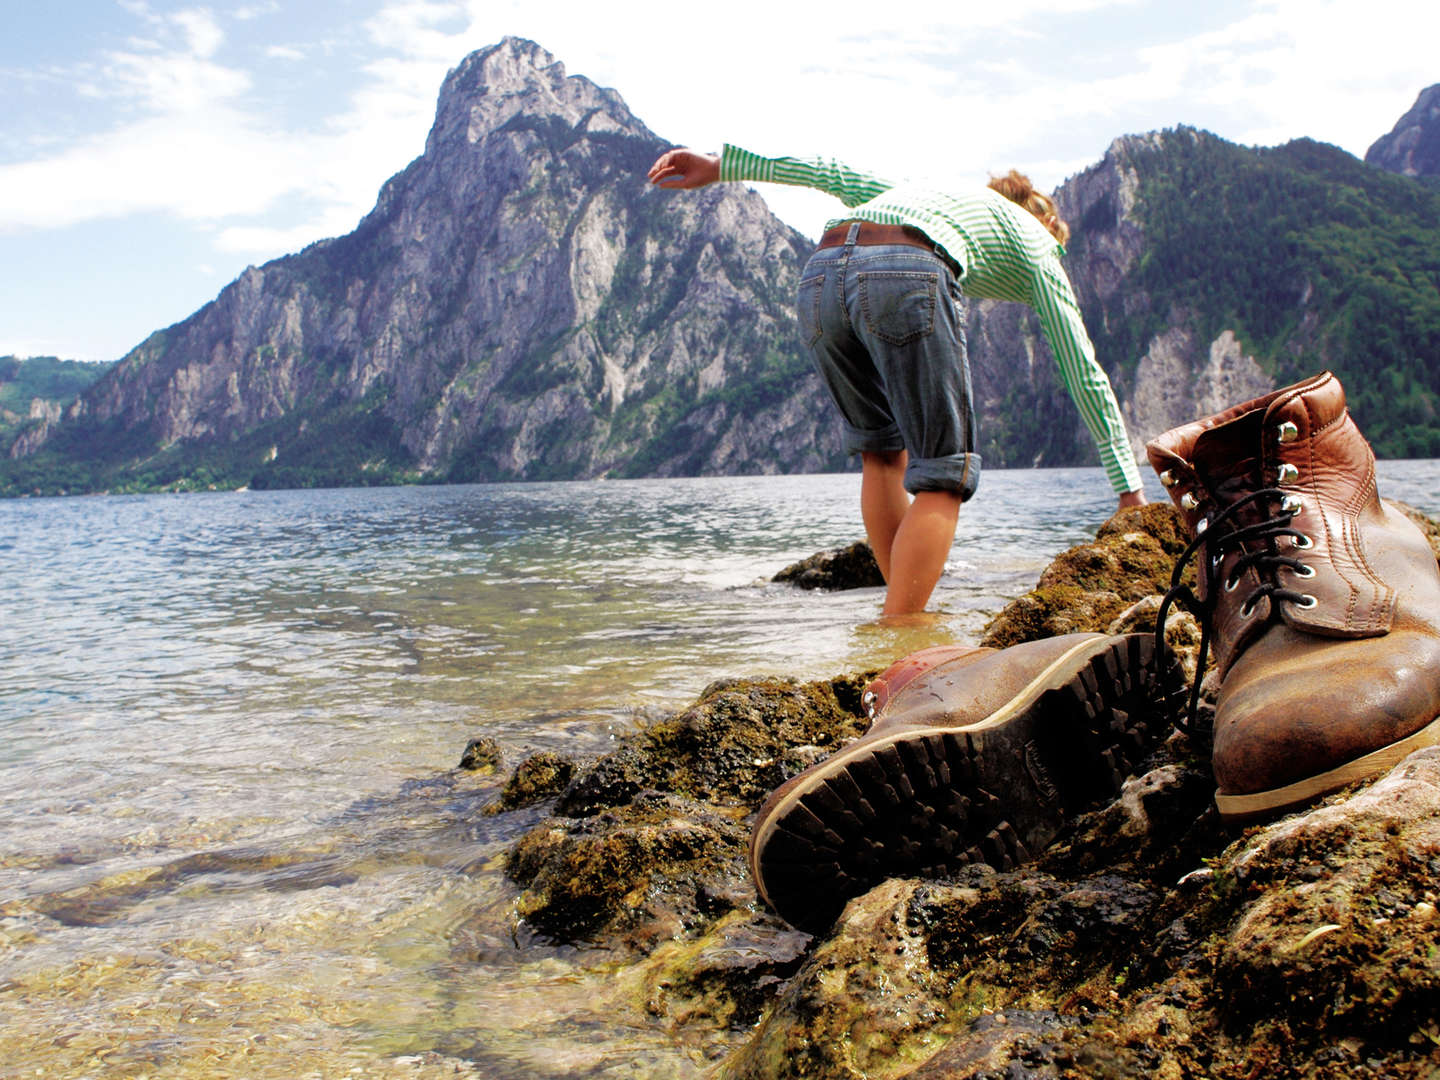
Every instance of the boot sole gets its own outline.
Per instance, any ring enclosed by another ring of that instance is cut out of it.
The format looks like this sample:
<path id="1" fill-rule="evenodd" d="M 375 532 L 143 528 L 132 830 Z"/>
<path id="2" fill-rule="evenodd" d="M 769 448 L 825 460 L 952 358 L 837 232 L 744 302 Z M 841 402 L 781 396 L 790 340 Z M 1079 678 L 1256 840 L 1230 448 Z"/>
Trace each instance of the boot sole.
<path id="1" fill-rule="evenodd" d="M 751 844 L 751 870 L 761 898 L 792 925 L 813 931 L 828 926 L 848 900 L 890 876 L 939 876 L 976 861 L 1007 870 L 1030 860 L 1050 845 L 1068 818 L 1115 794 L 1159 733 L 1167 730 L 1185 701 L 1185 679 L 1173 654 L 1165 672 L 1155 672 L 1153 640 L 1148 634 L 1086 639 L 1053 662 L 1004 706 L 977 724 L 904 731 L 836 753 L 781 799 L 757 826 Z"/>
<path id="2" fill-rule="evenodd" d="M 1322 797 L 1354 784 L 1383 775 L 1414 751 L 1440 743 L 1440 717 L 1421 730 L 1403 739 L 1320 774 L 1282 787 L 1262 792 L 1237 795 L 1215 792 L 1215 803 L 1222 819 L 1226 824 L 1238 824 L 1302 807 Z"/>

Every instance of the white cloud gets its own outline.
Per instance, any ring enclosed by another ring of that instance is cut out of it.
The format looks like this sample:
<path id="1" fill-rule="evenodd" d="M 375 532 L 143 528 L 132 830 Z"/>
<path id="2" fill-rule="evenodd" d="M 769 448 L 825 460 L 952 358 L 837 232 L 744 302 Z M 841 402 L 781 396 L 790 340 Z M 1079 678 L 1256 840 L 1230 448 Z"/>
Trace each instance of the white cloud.
<path id="1" fill-rule="evenodd" d="M 188 220 L 213 221 L 264 213 L 286 195 L 313 192 L 334 200 L 345 183 L 334 178 L 335 155 L 327 153 L 322 140 L 268 126 L 266 117 L 250 112 L 244 98 L 254 83 L 248 72 L 218 63 L 214 58 L 225 39 L 209 12 L 189 10 L 158 16 L 145 4 L 128 2 L 125 6 L 159 33 L 155 49 L 132 47 L 105 55 L 101 74 L 86 92 L 122 107 L 128 115 L 121 122 L 48 155 L 0 167 L 0 231 L 54 227 L 157 211 Z M 354 195 L 347 195 L 349 225 L 359 216 Z M 372 201 L 378 182 L 370 182 L 364 198 Z"/>
<path id="2" fill-rule="evenodd" d="M 213 15 L 204 10 L 186 10 L 175 13 L 170 17 L 174 24 L 181 28 L 187 39 L 191 50 L 197 57 L 206 58 L 214 55 L 224 39 L 224 35 Z"/>
<path id="3" fill-rule="evenodd" d="M 295 61 L 303 61 L 307 55 L 304 50 L 293 46 L 279 45 L 270 45 L 265 50 L 265 54 L 268 58 Z"/>
<path id="4" fill-rule="evenodd" d="M 257 257 L 272 257 L 278 254 L 297 252 L 317 240 L 342 235 L 355 227 L 359 216 L 350 206 L 342 202 L 333 205 L 305 223 L 286 228 L 263 226 L 236 225 L 221 229 L 214 242 L 217 251 Z"/>
<path id="5" fill-rule="evenodd" d="M 1306 135 L 1339 145 L 1358 156 L 1391 126 L 1421 90 L 1440 74 L 1428 49 L 1407 48 L 1407 41 L 1433 41 L 1440 37 L 1440 3 L 1397 0 L 1372 17 L 1357 18 L 1353 0 L 1258 0 L 1252 11 L 1225 27 L 1140 51 L 1147 70 L 1155 77 L 1160 99 L 1170 102 L 1178 120 L 1209 109 L 1228 118 L 1233 126 L 1216 133 L 1243 144 L 1272 145 Z"/>

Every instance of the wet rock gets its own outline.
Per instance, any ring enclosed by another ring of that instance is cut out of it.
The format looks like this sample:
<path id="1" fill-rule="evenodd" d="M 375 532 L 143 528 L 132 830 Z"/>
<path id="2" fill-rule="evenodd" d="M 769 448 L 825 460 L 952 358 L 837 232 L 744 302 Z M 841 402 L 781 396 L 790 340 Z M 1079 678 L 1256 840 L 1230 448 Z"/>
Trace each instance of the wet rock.
<path id="1" fill-rule="evenodd" d="M 648 972 L 646 1006 L 651 1015 L 668 1017 L 673 1027 L 702 1021 L 731 1028 L 752 1026 L 805 958 L 811 938 L 768 913 L 735 910 L 721 919 L 699 940 L 672 942 L 655 954 Z"/>
<path id="2" fill-rule="evenodd" d="M 1434 1019 L 1440 1000 L 1440 924 L 1434 899 L 1440 862 L 1440 747 L 1416 753 L 1367 790 L 1333 797 L 1326 804 L 1235 840 L 1218 829 L 1191 831 L 1184 855 L 1201 871 L 1173 878 L 1145 858 L 1125 859 L 1090 875 L 1073 876 L 1072 866 L 1100 860 L 1098 850 L 1078 860 L 1074 848 L 1107 841 L 1098 814 L 1072 839 L 1069 852 L 1011 872 L 969 867 L 945 882 L 889 881 L 856 900 L 789 983 L 749 1041 L 726 1061 L 721 1076 L 944 1078 L 1006 1076 L 1103 1077 L 1419 1077 L 1432 1075 L 1440 1030 Z M 1143 787 L 1161 791 L 1167 782 L 1153 776 Z"/>
<path id="3" fill-rule="evenodd" d="M 1440 747 L 1414 753 L 1382 780 L 1348 798 L 1267 827 L 1246 843 L 1209 889 L 1220 911 L 1236 910 L 1224 937 L 1210 949 L 1216 982 L 1226 986 L 1227 998 L 1216 1010 L 1229 1027 L 1283 1044 L 1312 1047 L 1355 1041 L 1367 1047 L 1367 1057 L 1402 1060 L 1419 1049 L 1434 1052 L 1440 1043 L 1435 1017 L 1440 1014 L 1440 924 L 1434 919 L 1440 864 Z"/>
<path id="4" fill-rule="evenodd" d="M 503 787 L 497 800 L 484 808 L 484 813 L 493 814 L 533 805 L 561 794 L 570 782 L 576 770 L 575 762 L 567 757 L 552 751 L 541 751 L 524 760 Z"/>
<path id="5" fill-rule="evenodd" d="M 487 737 L 480 737 L 471 740 L 465 747 L 458 767 L 463 770 L 486 774 L 496 771 L 503 765 L 504 757 L 503 752 L 497 740 Z"/>
<path id="6" fill-rule="evenodd" d="M 580 819 L 553 818 L 524 834 L 509 852 L 506 872 L 522 889 L 515 908 L 518 919 L 554 941 L 593 941 L 611 948 L 650 949 L 658 942 L 688 936 L 719 915 L 754 902 L 754 889 L 748 878 L 744 859 L 748 833 L 740 815 L 670 794 L 650 793 L 622 807 Z"/>
<path id="7" fill-rule="evenodd" d="M 887 881 L 849 904 L 827 939 L 819 943 L 802 968 L 791 979 L 748 1043 L 724 1063 L 720 1075 L 728 1080 L 781 1080 L 834 1077 L 891 1077 L 901 1075 L 937 1050 L 949 1016 L 948 979 L 928 961 L 924 928 L 907 917 L 907 901 L 918 887 L 914 881 Z"/>
<path id="8" fill-rule="evenodd" d="M 526 833 L 511 849 L 506 872 L 523 890 L 515 909 L 526 924 L 554 940 L 623 948 L 650 947 L 669 936 L 702 934 L 709 922 L 757 901 L 745 864 L 749 814 L 781 782 L 860 734 L 866 726 L 859 699 L 866 675 L 809 683 L 786 680 L 726 680 L 711 685 L 693 707 L 650 726 L 619 750 L 580 766 L 552 761 L 557 755 L 536 755 L 520 766 L 488 813 L 515 808 L 558 793 L 554 816 Z"/>
<path id="9" fill-rule="evenodd" d="M 1006 606 L 987 626 L 980 644 L 1001 648 L 1036 639 L 1081 631 L 1109 632 L 1109 628 L 1128 613 L 1150 613 L 1149 626 L 1141 619 L 1131 618 L 1130 627 L 1153 631 L 1154 611 L 1159 602 L 1150 599 L 1167 591 L 1174 564 L 1188 542 L 1182 517 L 1172 504 L 1153 503 L 1120 510 L 1098 530 L 1095 541 L 1073 547 L 1060 554 L 1043 572 L 1035 588 Z"/>
<path id="10" fill-rule="evenodd" d="M 868 542 L 858 541 L 847 547 L 818 553 L 787 567 L 772 577 L 772 582 L 790 584 L 802 589 L 836 591 L 884 586 L 885 582 Z"/>
<path id="11" fill-rule="evenodd" d="M 556 806 L 560 814 L 580 816 L 623 804 L 646 789 L 673 792 L 721 804 L 757 805 L 768 793 L 814 760 L 809 748 L 822 747 L 828 753 L 861 734 L 868 724 L 860 704 L 860 694 L 871 673 L 806 684 L 776 679 L 725 681 L 712 685 L 692 708 L 647 728 L 632 743 L 598 760 L 578 775 Z"/>

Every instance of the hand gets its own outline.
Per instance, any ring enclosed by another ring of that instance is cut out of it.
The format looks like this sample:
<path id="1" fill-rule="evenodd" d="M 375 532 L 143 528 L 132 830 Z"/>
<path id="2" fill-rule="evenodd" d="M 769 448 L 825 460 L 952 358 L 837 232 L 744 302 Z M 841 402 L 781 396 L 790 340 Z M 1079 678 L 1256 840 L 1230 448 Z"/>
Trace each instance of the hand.
<path id="1" fill-rule="evenodd" d="M 1136 490 L 1123 493 L 1119 496 L 1119 508 L 1121 509 L 1145 505 L 1147 500 L 1142 490 L 1136 488 Z"/>
<path id="2" fill-rule="evenodd" d="M 669 188 L 690 189 L 701 187 L 719 180 L 719 156 L 699 153 L 683 148 L 677 148 L 666 152 L 649 168 L 648 177 L 652 184 Z"/>

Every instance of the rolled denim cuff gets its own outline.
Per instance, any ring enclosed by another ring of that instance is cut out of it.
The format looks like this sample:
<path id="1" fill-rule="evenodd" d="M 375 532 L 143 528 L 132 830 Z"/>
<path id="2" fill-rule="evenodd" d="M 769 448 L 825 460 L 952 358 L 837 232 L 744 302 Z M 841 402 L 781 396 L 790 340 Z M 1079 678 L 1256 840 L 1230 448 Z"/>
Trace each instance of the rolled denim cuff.
<path id="1" fill-rule="evenodd" d="M 847 455 L 865 452 L 897 452 L 904 449 L 904 443 L 898 426 L 892 424 L 886 428 L 874 430 L 864 430 L 857 428 L 842 420 L 842 439 L 844 451 Z"/>
<path id="2" fill-rule="evenodd" d="M 973 496 L 977 488 L 981 466 L 981 456 L 977 453 L 961 453 L 953 455 L 924 459 L 910 459 L 905 473 L 904 484 L 906 490 L 913 494 L 923 491 L 953 491 L 959 493 L 962 502 L 967 501 Z"/>

